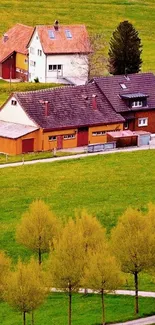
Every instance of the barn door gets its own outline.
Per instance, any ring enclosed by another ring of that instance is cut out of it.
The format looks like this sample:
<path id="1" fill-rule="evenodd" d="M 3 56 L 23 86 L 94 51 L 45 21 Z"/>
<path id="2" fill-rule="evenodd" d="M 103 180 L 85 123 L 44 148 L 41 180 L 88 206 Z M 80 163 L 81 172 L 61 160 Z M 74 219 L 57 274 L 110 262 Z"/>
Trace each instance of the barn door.
<path id="1" fill-rule="evenodd" d="M 59 135 L 61 136 L 57 136 L 57 149 L 62 149 L 63 147 L 63 136 Z"/>
<path id="2" fill-rule="evenodd" d="M 87 127 L 83 127 L 78 129 L 77 140 L 77 146 L 83 146 L 88 145 L 88 129 Z"/>
<path id="3" fill-rule="evenodd" d="M 22 153 L 24 153 L 33 152 L 34 150 L 34 138 L 30 138 L 32 139 L 26 139 L 22 140 Z"/>

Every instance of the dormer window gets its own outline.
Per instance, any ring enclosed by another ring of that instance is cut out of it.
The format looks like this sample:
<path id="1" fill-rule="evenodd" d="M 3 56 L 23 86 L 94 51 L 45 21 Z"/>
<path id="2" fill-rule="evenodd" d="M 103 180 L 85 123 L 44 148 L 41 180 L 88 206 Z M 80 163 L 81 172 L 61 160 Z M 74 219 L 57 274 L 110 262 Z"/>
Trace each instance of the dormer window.
<path id="1" fill-rule="evenodd" d="M 121 84 L 120 85 L 123 90 L 127 89 L 127 86 L 123 83 Z"/>
<path id="2" fill-rule="evenodd" d="M 138 101 L 133 101 L 132 103 L 132 107 L 142 107 L 143 106 L 143 102 L 140 100 L 136 100 Z"/>
<path id="3" fill-rule="evenodd" d="M 17 105 L 17 101 L 15 100 L 11 100 L 11 105 L 16 106 Z"/>

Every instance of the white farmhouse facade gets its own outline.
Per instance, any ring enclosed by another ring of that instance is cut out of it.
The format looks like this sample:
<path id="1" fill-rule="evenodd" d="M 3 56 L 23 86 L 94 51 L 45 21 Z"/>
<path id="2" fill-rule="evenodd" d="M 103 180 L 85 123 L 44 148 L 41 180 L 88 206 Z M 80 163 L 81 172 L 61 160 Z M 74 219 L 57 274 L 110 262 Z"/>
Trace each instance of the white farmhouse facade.
<path id="1" fill-rule="evenodd" d="M 58 21 L 57 24 L 53 26 L 36 26 L 34 32 L 28 45 L 29 57 L 29 81 L 34 81 L 34 79 L 38 78 L 40 82 L 48 82 L 74 84 L 78 85 L 87 83 L 88 77 L 88 54 L 90 51 L 88 47 L 88 35 L 84 25 L 59 26 Z"/>

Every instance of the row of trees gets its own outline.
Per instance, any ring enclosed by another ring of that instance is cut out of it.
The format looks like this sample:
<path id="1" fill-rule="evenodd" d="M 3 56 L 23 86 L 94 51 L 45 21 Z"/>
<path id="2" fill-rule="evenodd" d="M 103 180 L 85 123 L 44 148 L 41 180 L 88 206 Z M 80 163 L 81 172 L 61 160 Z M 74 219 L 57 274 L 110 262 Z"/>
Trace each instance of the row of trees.
<path id="1" fill-rule="evenodd" d="M 97 291 L 101 294 L 102 318 L 102 324 L 105 325 L 105 313 L 104 294 L 112 290 L 119 288 L 123 280 L 123 274 L 128 273 L 132 274 L 134 278 L 135 288 L 135 313 L 139 313 L 138 298 L 138 281 L 139 273 L 143 271 L 152 272 L 155 264 L 155 205 L 150 204 L 147 213 L 144 214 L 140 211 L 129 208 L 118 221 L 118 224 L 112 230 L 111 234 L 107 236 L 106 231 L 96 218 L 83 211 L 73 219 L 69 219 L 67 223 L 63 226 L 60 222 L 51 212 L 48 207 L 42 200 L 33 202 L 30 206 L 29 211 L 24 214 L 20 224 L 17 228 L 16 237 L 18 241 L 34 251 L 38 253 L 38 262 L 32 259 L 27 264 L 19 260 L 17 265 L 12 266 L 9 258 L 2 253 L 0 255 L 0 298 L 5 300 L 12 306 L 23 313 L 23 324 L 26 325 L 26 313 L 32 312 L 32 324 L 34 324 L 34 315 L 33 311 L 42 303 L 52 287 L 68 292 L 69 301 L 68 308 L 68 324 L 71 325 L 72 321 L 72 293 L 82 288 L 90 288 Z M 48 259 L 42 259 L 42 255 L 46 252 L 50 252 Z"/>
<path id="2" fill-rule="evenodd" d="M 113 33 L 110 40 L 109 47 L 108 56 L 107 60 L 105 53 L 106 43 L 104 38 L 102 34 L 97 34 L 90 36 L 89 40 L 89 44 L 86 44 L 86 48 L 91 48 L 91 52 L 88 56 L 87 60 L 88 70 L 88 80 L 95 76 L 99 76 L 103 75 L 108 68 L 109 73 L 113 75 L 125 75 L 138 72 L 141 70 L 142 62 L 141 56 L 142 54 L 142 46 L 138 31 L 134 27 L 131 23 L 127 21 L 123 21 L 118 25 L 116 29 Z"/>

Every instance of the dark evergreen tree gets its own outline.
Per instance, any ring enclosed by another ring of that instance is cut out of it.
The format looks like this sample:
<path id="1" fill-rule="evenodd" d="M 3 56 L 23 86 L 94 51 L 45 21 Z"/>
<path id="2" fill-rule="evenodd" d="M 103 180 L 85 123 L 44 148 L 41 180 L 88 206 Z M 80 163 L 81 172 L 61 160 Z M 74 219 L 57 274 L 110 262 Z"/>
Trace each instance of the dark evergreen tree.
<path id="1" fill-rule="evenodd" d="M 125 21 L 120 23 L 115 31 L 114 31 L 110 41 L 109 58 L 109 72 L 114 75 L 135 73 L 139 72 L 141 67 L 142 63 L 141 55 L 142 51 L 141 39 L 139 38 L 138 33 L 131 23 L 127 22 L 129 21 Z"/>

